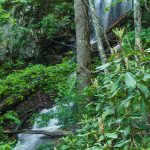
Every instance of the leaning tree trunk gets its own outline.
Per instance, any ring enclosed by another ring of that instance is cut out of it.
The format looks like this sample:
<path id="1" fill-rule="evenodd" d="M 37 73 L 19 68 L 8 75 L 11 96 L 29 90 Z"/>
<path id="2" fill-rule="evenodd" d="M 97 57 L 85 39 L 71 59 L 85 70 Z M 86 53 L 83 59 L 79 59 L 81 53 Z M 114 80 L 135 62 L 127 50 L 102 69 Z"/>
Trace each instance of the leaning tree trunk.
<path id="1" fill-rule="evenodd" d="M 96 14 L 94 2 L 94 0 L 89 0 L 89 4 L 91 11 L 92 18 L 94 27 L 95 29 L 97 42 L 99 54 L 102 62 L 102 64 L 106 64 L 107 62 L 106 54 L 105 53 L 103 44 L 102 39 L 105 39 L 101 37 L 105 36 L 104 35 L 104 29 L 102 25 L 101 26 L 101 22 L 100 18 L 97 17 Z"/>
<path id="2" fill-rule="evenodd" d="M 84 1 L 85 2 L 88 2 L 88 0 L 83 0 L 85 1 L 79 0 L 74 0 L 75 16 L 76 35 L 76 39 L 77 55 L 77 84 L 78 90 L 79 92 L 83 92 L 83 89 L 88 86 L 90 85 L 91 81 L 91 55 L 90 44 L 89 27 L 89 22 L 88 18 L 89 18 L 88 14 L 88 10 L 85 4 Z"/>
<path id="3" fill-rule="evenodd" d="M 141 9 L 140 0 L 134 0 L 134 17 L 135 31 L 135 49 L 138 50 L 142 50 L 141 35 Z"/>

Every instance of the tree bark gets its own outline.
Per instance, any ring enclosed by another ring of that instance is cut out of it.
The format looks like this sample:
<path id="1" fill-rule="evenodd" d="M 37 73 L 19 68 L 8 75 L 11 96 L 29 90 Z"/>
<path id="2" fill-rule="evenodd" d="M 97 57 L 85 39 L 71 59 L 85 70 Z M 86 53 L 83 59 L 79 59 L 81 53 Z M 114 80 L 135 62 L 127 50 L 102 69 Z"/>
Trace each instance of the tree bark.
<path id="1" fill-rule="evenodd" d="M 48 136 L 52 138 L 58 138 L 69 135 L 65 133 L 66 132 L 60 131 L 50 132 L 42 130 L 31 130 L 25 129 L 23 130 L 19 130 L 7 131 L 3 131 L 3 134 L 11 134 L 9 135 L 13 134 L 11 135 L 16 134 L 24 133 L 27 134 L 42 134 Z"/>
<path id="2" fill-rule="evenodd" d="M 77 56 L 77 87 L 79 92 L 83 92 L 84 88 L 90 85 L 91 83 L 91 56 L 90 43 L 89 26 L 89 21 L 88 10 L 85 4 L 82 0 L 74 0 L 75 18 L 76 34 L 76 38 Z M 88 0 L 86 0 L 84 1 L 88 3 Z"/>
<path id="3" fill-rule="evenodd" d="M 141 35 L 141 7 L 140 0 L 134 0 L 134 18 L 135 32 L 135 50 L 142 50 Z"/>
<path id="4" fill-rule="evenodd" d="M 102 25 L 101 24 L 100 17 L 99 19 L 96 15 L 94 2 L 93 0 L 89 0 L 89 5 L 92 12 L 92 14 L 91 12 L 94 27 L 96 35 L 97 42 L 99 54 L 102 62 L 102 64 L 106 64 L 107 62 L 106 54 L 105 53 L 103 44 L 102 39 L 104 39 L 104 29 Z"/>

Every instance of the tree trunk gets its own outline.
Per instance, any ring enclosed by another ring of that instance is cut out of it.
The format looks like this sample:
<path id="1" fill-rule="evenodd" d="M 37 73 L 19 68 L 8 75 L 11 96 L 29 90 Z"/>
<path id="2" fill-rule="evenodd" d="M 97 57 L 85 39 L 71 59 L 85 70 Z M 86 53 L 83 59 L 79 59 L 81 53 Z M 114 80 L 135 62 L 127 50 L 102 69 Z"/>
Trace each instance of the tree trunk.
<path id="1" fill-rule="evenodd" d="M 90 44 L 89 27 L 89 21 L 88 10 L 85 4 L 82 0 L 74 0 L 75 16 L 76 34 L 76 38 L 77 56 L 77 87 L 79 92 L 83 92 L 83 89 L 88 86 L 90 85 L 91 81 L 91 55 Z M 86 2 L 88 2 L 88 0 L 83 0 Z"/>
<path id="2" fill-rule="evenodd" d="M 11 134 L 9 135 L 13 134 L 11 135 L 15 134 L 19 134 L 21 133 L 28 134 L 42 134 L 46 136 L 48 136 L 52 138 L 59 138 L 65 136 L 69 135 L 68 134 L 62 131 L 48 132 L 49 131 L 39 130 L 34 130 L 22 129 L 24 130 L 20 130 L 6 131 L 1 132 L 4 134 Z"/>
<path id="3" fill-rule="evenodd" d="M 141 35 L 141 7 L 140 0 L 134 0 L 134 17 L 135 31 L 135 49 L 138 50 L 142 50 Z"/>
<path id="4" fill-rule="evenodd" d="M 91 12 L 93 23 L 95 30 L 97 42 L 99 54 L 102 62 L 102 64 L 106 64 L 107 62 L 106 54 L 105 53 L 103 44 L 102 39 L 105 39 L 101 37 L 105 36 L 104 35 L 104 29 L 102 25 L 101 26 L 101 22 L 100 20 L 96 15 L 94 2 L 93 0 L 89 0 L 89 5 L 92 12 Z"/>

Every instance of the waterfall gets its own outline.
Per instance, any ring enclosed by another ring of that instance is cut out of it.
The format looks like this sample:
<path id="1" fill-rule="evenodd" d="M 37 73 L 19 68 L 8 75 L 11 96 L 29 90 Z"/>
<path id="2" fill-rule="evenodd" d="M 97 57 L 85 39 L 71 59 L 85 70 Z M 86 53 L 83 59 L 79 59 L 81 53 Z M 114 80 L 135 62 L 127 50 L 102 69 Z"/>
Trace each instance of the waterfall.
<path id="1" fill-rule="evenodd" d="M 109 28 L 117 19 L 129 11 L 133 9 L 133 0 L 123 0 L 120 2 L 116 2 L 119 0 L 97 0 L 93 1 L 95 2 L 96 15 L 101 19 L 101 22 L 104 28 L 105 29 Z M 91 23 L 90 30 L 91 30 L 90 33 L 91 41 L 90 41 L 92 45 L 95 43 L 96 43 L 95 34 L 94 28 L 92 24 L 91 18 L 90 16 L 90 25 Z M 91 16 L 91 14 L 89 15 Z"/>
<path id="2" fill-rule="evenodd" d="M 41 134 L 19 134 L 18 136 L 19 140 L 17 145 L 16 146 L 14 150 L 36 150 L 40 144 L 43 144 L 48 142 L 48 139 L 44 138 L 45 136 Z M 39 119 L 38 117 L 34 124 L 32 128 L 32 130 L 41 130 L 52 132 L 56 131 L 61 127 L 58 124 L 58 119 L 56 119 L 54 118 L 49 120 L 48 125 L 44 127 L 40 127 L 38 123 L 36 122 L 40 121 L 40 117 Z M 51 109 L 44 109 L 39 113 L 42 114 L 46 114 L 52 111 L 56 112 L 57 108 L 56 106 Z"/>
<path id="3" fill-rule="evenodd" d="M 103 26 L 105 27 L 103 28 L 108 28 L 113 23 L 120 17 L 124 14 L 129 11 L 133 8 L 133 3 L 132 1 L 134 0 L 122 0 L 122 2 L 116 2 L 119 0 L 95 0 L 95 4 L 96 12 L 97 16 L 101 18 Z"/>

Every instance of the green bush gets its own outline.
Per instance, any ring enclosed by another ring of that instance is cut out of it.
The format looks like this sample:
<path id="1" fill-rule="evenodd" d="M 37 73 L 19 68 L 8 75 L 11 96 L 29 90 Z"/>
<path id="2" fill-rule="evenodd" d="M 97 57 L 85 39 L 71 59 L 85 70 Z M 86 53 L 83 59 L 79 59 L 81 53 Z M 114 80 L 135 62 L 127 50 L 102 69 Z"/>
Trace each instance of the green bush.
<path id="1" fill-rule="evenodd" d="M 52 142 L 48 142 L 48 143 L 40 145 L 37 149 L 38 150 L 53 150 L 54 144 Z"/>
<path id="2" fill-rule="evenodd" d="M 8 62 L 2 66 L 1 66 L 3 71 L 4 68 L 10 68 L 10 71 L 12 68 L 16 69 L 15 72 L 11 70 L 9 74 L 6 73 L 0 81 L 0 96 L 1 102 L 6 101 L 8 105 L 12 105 L 16 100 L 21 101 L 26 99 L 26 97 L 30 96 L 36 92 L 36 91 L 40 91 L 44 93 L 49 94 L 53 100 L 58 96 L 57 92 L 58 93 L 60 88 L 63 89 L 66 87 L 66 82 L 71 73 L 73 72 L 75 68 L 75 64 L 73 62 L 69 61 L 65 61 L 60 64 L 54 65 L 56 66 L 51 66 L 47 67 L 43 65 L 30 65 L 27 67 L 21 70 L 16 70 L 18 69 L 22 69 L 19 66 L 23 64 L 19 62 L 15 64 L 11 62 Z M 4 114 L 0 116 L 0 133 L 1 141 L 5 141 L 6 142 L 8 141 L 8 137 L 2 133 L 6 124 L 9 126 L 16 124 L 16 125 L 20 123 L 16 113 L 12 111 L 9 111 Z M 49 116 L 45 115 L 41 116 L 42 122 L 41 120 L 40 125 L 46 125 L 50 118 L 51 118 L 52 114 L 47 115 Z M 11 146 L 8 145 L 10 144 L 5 144 L 1 145 L 0 144 L 0 149 L 4 149 L 4 150 Z"/>
<path id="3" fill-rule="evenodd" d="M 0 116 L 0 150 L 11 150 L 15 143 L 15 141 L 13 142 L 9 142 L 15 140 L 11 137 L 9 137 L 9 135 L 4 134 L 3 131 L 6 130 L 7 130 L 6 127 L 8 128 L 8 124 L 10 129 L 15 126 L 18 126 L 20 124 L 20 120 L 18 119 L 18 115 L 13 111 L 9 111 L 5 113 L 6 114 Z"/>
<path id="4" fill-rule="evenodd" d="M 24 100 L 24 98 L 32 93 L 36 92 L 38 90 L 42 91 L 49 94 L 50 95 L 56 95 L 57 91 L 58 91 L 58 87 L 62 84 L 63 87 L 64 83 L 67 79 L 69 74 L 73 71 L 75 66 L 72 62 L 68 61 L 64 62 L 64 63 L 53 66 L 48 67 L 41 65 L 32 65 L 28 67 L 23 70 L 19 70 L 9 75 L 5 78 L 0 80 L 0 96 L 1 100 L 5 99 L 8 103 L 12 104 L 15 98 L 16 99 Z"/>
<path id="5" fill-rule="evenodd" d="M 123 46 L 125 50 L 130 49 L 130 51 L 134 49 L 135 36 L 134 31 L 132 31 L 128 33 L 124 36 L 123 41 Z M 149 48 L 150 46 L 150 28 L 146 28 L 148 29 L 142 29 L 141 36 L 142 41 L 143 45 L 143 49 Z"/>
<path id="6" fill-rule="evenodd" d="M 0 66 L 0 77 L 1 79 L 4 78 L 11 73 L 16 71 L 17 70 L 22 69 L 20 68 L 24 69 L 22 68 L 24 64 L 24 62 L 23 61 L 17 60 L 15 61 L 9 60 L 7 61 Z"/>
<path id="7" fill-rule="evenodd" d="M 68 3 L 64 2 L 60 4 L 55 6 L 54 12 L 49 14 L 45 17 L 44 17 L 40 23 L 41 26 L 44 34 L 48 36 L 48 38 L 52 39 L 53 38 L 58 34 L 62 33 L 66 31 L 66 32 L 72 29 L 74 29 L 73 17 L 74 13 L 72 4 L 70 3 Z"/>
<path id="8" fill-rule="evenodd" d="M 82 112 L 83 116 L 79 123 L 82 128 L 77 130 L 76 134 L 62 139 L 62 143 L 58 147 L 58 149 L 63 150 L 79 150 L 90 150 L 113 149 L 121 149 L 125 150 L 130 149 L 140 149 L 144 148 L 146 149 L 150 147 L 150 140 L 149 123 L 148 118 L 150 111 L 150 72 L 149 65 L 144 61 L 137 62 L 133 60 L 134 57 L 132 51 L 128 51 L 128 53 L 121 55 L 121 58 L 112 61 L 105 65 L 96 68 L 102 70 L 107 67 L 110 72 L 106 74 L 102 74 L 102 73 L 94 78 L 92 86 L 85 90 L 85 94 L 93 94 L 95 101 L 90 103 L 82 110 L 80 110 L 80 115 Z M 148 51 L 139 55 L 139 60 L 145 60 L 142 58 L 149 58 L 149 51 Z M 124 60 L 128 55 L 128 62 L 125 63 Z"/>

